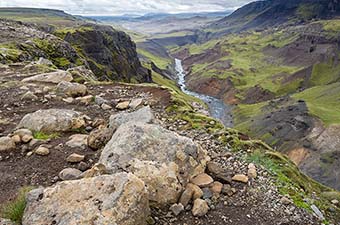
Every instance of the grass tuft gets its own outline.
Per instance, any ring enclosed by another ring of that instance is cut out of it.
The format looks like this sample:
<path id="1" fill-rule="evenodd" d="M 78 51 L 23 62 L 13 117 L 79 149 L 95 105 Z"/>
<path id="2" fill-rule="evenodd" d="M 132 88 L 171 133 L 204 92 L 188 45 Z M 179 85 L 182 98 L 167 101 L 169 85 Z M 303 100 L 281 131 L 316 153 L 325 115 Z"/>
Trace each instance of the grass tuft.
<path id="1" fill-rule="evenodd" d="M 22 223 L 22 219 L 26 205 L 26 197 L 27 193 L 33 189 L 33 187 L 24 187 L 20 189 L 17 198 L 12 201 L 6 204 L 1 210 L 1 217 L 8 219 L 16 223 L 16 224 L 20 224 Z"/>
<path id="2" fill-rule="evenodd" d="M 41 140 L 45 140 L 58 138 L 61 135 L 58 133 L 53 133 L 49 134 L 39 131 L 37 131 L 33 133 L 33 135 L 34 139 Z"/>

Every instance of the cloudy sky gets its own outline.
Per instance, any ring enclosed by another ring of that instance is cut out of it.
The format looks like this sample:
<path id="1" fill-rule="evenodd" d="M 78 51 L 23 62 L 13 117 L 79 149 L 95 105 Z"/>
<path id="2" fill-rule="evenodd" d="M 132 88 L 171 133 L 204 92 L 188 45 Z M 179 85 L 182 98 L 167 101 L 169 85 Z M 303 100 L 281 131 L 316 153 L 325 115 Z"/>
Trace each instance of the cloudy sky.
<path id="1" fill-rule="evenodd" d="M 237 8 L 251 1 L 252 0 L 30 0 L 0 0 L 0 7 L 28 7 L 47 8 L 60 9 L 72 14 L 89 15 L 115 15 L 135 13 L 140 14 L 155 12 L 164 12 L 173 13 L 184 12 L 223 11 Z"/>

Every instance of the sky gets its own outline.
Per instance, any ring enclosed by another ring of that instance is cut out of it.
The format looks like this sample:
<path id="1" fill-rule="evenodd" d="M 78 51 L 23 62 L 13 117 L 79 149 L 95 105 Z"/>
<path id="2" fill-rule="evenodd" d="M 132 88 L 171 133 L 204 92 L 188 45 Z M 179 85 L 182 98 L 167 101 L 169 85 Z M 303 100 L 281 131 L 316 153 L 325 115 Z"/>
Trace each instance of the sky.
<path id="1" fill-rule="evenodd" d="M 30 0 L 32 1 L 24 0 L 0 0 L 0 7 L 22 7 L 45 8 L 60 9 L 72 14 L 81 15 L 111 15 L 134 14 L 159 13 L 172 13 L 195 12 L 205 12 L 220 11 L 233 10 L 251 1 L 252 0 Z"/>

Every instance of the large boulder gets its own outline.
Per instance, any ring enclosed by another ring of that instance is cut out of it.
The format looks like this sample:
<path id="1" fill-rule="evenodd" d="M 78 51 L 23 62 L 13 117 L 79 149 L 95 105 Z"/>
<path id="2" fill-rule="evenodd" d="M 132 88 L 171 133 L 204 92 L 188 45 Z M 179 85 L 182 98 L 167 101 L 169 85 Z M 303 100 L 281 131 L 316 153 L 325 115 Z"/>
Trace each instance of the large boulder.
<path id="1" fill-rule="evenodd" d="M 84 126 L 85 122 L 84 115 L 78 112 L 72 110 L 60 109 L 49 109 L 47 110 L 39 110 L 33 113 L 28 114 L 24 116 L 17 127 L 18 128 L 25 128 L 29 129 L 33 131 L 52 132 L 67 131 L 80 128 Z"/>
<path id="2" fill-rule="evenodd" d="M 27 197 L 27 204 L 23 218 L 23 225 L 66 224 L 77 224 L 90 225 L 94 224 L 145 225 L 149 214 L 148 195 L 143 182 L 134 175 L 126 173 L 119 173 L 112 175 L 106 175 L 90 178 L 78 180 L 61 182 L 54 186 L 45 189 L 41 188 L 31 191 Z"/>
<path id="3" fill-rule="evenodd" d="M 146 107 L 144 107 L 136 111 L 130 113 L 126 112 L 119 113 L 111 116 L 109 124 L 110 128 L 116 128 L 123 124 L 127 123 L 128 122 L 135 122 L 152 123 L 155 119 L 150 107 L 148 106 Z"/>
<path id="4" fill-rule="evenodd" d="M 74 97 L 85 96 L 87 93 L 87 88 L 86 86 L 82 84 L 74 83 L 63 81 L 58 84 L 57 89 L 58 92 L 68 96 Z"/>
<path id="5" fill-rule="evenodd" d="M 172 203 L 176 203 L 183 189 L 191 178 L 204 172 L 206 163 L 209 159 L 206 152 L 198 145 L 188 138 L 180 136 L 173 132 L 167 130 L 158 125 L 136 122 L 132 121 L 121 125 L 114 134 L 109 142 L 103 150 L 99 162 L 106 166 L 107 169 L 113 172 L 123 170 L 132 172 L 142 179 L 146 183 L 150 196 L 150 200 L 160 205 L 164 205 Z"/>
<path id="6" fill-rule="evenodd" d="M 26 78 L 21 81 L 26 82 L 40 82 L 57 84 L 63 81 L 70 82 L 74 79 L 73 78 L 71 74 L 69 72 L 60 70 L 59 71 L 41 74 L 36 75 L 31 77 Z"/>

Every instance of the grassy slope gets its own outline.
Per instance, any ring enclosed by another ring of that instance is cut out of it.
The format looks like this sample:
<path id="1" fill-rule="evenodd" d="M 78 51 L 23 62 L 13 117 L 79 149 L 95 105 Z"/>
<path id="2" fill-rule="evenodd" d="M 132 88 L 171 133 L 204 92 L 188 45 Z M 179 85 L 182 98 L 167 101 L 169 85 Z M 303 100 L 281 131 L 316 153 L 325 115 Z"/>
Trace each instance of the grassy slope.
<path id="1" fill-rule="evenodd" d="M 212 40 L 201 45 L 194 45 L 188 46 L 191 54 L 199 54 L 213 47 L 217 44 L 222 45 L 222 50 L 229 53 L 229 55 L 220 59 L 221 60 L 232 59 L 232 69 L 221 71 L 217 71 L 213 69 L 206 69 L 215 63 L 195 64 L 192 71 L 196 75 L 195 79 L 202 77 L 210 77 L 214 76 L 224 79 L 228 77 L 232 78 L 235 88 L 239 90 L 238 98 L 243 99 L 245 91 L 254 86 L 259 85 L 263 88 L 272 92 L 277 96 L 297 93 L 303 79 L 296 79 L 284 84 L 280 81 L 286 77 L 303 68 L 300 67 L 284 66 L 278 58 L 269 57 L 263 54 L 263 49 L 268 46 L 282 47 L 296 40 L 299 36 L 281 30 L 269 33 L 249 32 L 238 35 L 228 35 L 218 40 Z M 314 65 L 312 75 L 309 81 L 309 87 L 317 87 L 299 94 L 295 94 L 293 97 L 306 100 L 309 108 L 312 115 L 321 119 L 327 125 L 340 123 L 338 113 L 339 97 L 333 92 L 329 92 L 325 91 L 330 84 L 340 81 L 340 65 L 330 61 Z M 261 114 L 260 106 L 267 104 L 262 102 L 261 104 L 247 105 L 242 104 L 235 108 L 236 122 L 239 128 L 245 128 L 250 125 L 250 121 L 251 117 Z M 327 37 L 336 37 L 340 32 L 340 20 L 327 20 L 315 22 L 322 25 L 324 29 L 324 35 Z M 333 88 L 338 85 L 332 85 Z M 274 76 L 279 74 L 281 76 Z"/>
<path id="2" fill-rule="evenodd" d="M 279 95 L 290 89 L 281 85 L 279 80 L 274 80 L 272 77 L 277 74 L 282 73 L 289 75 L 301 69 L 300 67 L 284 66 L 279 60 L 272 58 L 268 59 L 262 52 L 265 47 L 269 45 L 280 47 L 293 41 L 296 37 L 294 36 L 286 36 L 282 33 L 269 34 L 265 35 L 255 32 L 240 36 L 238 35 L 229 35 L 220 40 L 212 40 L 202 45 L 195 45 L 189 46 L 190 54 L 196 54 L 201 53 L 213 47 L 218 43 L 222 46 L 222 51 L 230 53 L 229 55 L 218 60 L 232 60 L 232 69 L 221 71 L 217 71 L 213 69 L 207 69 L 207 67 L 212 65 L 217 62 L 202 64 L 196 64 L 193 68 L 193 73 L 198 74 L 202 77 L 216 76 L 223 79 L 230 77 L 235 85 L 241 92 L 260 83 L 263 88 Z"/>
<path id="3" fill-rule="evenodd" d="M 302 99 L 306 101 L 311 114 L 319 118 L 327 125 L 336 124 L 340 124 L 340 83 L 335 83 L 328 85 L 318 86 L 310 88 L 300 93 L 293 95 L 294 98 L 298 99 Z"/>

